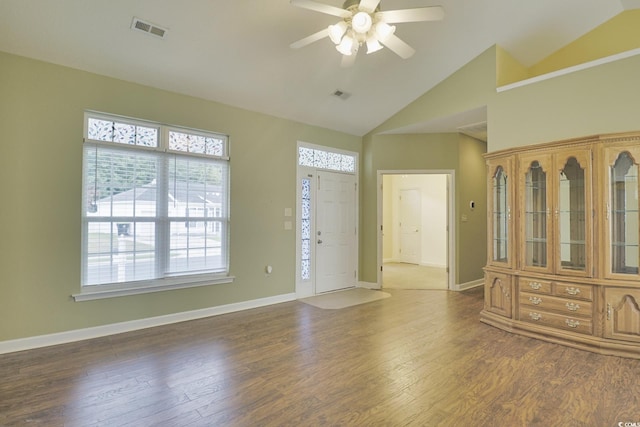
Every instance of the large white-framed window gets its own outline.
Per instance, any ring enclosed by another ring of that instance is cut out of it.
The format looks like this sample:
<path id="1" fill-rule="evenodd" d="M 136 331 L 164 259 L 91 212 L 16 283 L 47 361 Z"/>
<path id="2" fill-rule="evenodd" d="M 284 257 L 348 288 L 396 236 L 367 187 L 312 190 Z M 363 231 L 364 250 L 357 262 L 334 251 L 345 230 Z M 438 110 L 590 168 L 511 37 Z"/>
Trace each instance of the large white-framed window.
<path id="1" fill-rule="evenodd" d="M 226 135 L 86 111 L 85 120 L 83 158 L 82 235 L 82 275 L 81 292 L 73 297 L 79 300 L 205 285 L 232 281 L 229 272 L 229 139 Z"/>

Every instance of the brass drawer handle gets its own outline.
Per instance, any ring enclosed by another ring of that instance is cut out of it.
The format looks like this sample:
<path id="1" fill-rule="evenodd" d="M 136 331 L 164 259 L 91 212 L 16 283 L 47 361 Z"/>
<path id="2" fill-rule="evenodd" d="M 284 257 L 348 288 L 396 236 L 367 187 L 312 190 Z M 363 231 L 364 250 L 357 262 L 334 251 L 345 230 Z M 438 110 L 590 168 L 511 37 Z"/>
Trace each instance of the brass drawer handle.
<path id="1" fill-rule="evenodd" d="M 571 328 L 577 328 L 580 324 L 580 322 L 576 320 L 570 319 L 566 319 L 565 323 Z"/>
<path id="2" fill-rule="evenodd" d="M 580 305 L 575 303 L 567 302 L 566 305 L 567 309 L 574 312 L 580 309 Z"/>
<path id="3" fill-rule="evenodd" d="M 532 320 L 537 321 L 541 319 L 542 317 L 542 315 L 538 313 L 532 312 L 528 314 L 530 315 L 529 316 Z"/>
<path id="4" fill-rule="evenodd" d="M 529 299 L 530 302 L 535 305 L 538 305 L 542 303 L 542 299 L 538 297 L 532 296 L 530 296 Z"/>
<path id="5" fill-rule="evenodd" d="M 529 286 L 533 289 L 536 290 L 540 290 L 542 286 L 542 284 L 538 282 L 529 282 Z"/>
<path id="6" fill-rule="evenodd" d="M 580 294 L 580 289 L 575 287 L 568 287 L 567 286 L 566 291 L 569 295 L 575 295 L 573 296 Z"/>

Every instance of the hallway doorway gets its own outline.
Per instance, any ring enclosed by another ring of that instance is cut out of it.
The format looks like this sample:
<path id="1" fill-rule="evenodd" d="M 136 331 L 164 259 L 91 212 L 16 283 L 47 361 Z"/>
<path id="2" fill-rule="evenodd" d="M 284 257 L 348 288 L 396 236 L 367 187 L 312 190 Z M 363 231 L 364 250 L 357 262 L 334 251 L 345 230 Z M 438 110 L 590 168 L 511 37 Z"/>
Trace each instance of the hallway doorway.
<path id="1" fill-rule="evenodd" d="M 452 232 L 450 228 L 451 218 L 453 171 L 385 171 L 379 173 L 380 188 L 379 209 L 379 284 L 382 288 L 393 289 L 449 289 L 452 282 L 451 273 Z"/>

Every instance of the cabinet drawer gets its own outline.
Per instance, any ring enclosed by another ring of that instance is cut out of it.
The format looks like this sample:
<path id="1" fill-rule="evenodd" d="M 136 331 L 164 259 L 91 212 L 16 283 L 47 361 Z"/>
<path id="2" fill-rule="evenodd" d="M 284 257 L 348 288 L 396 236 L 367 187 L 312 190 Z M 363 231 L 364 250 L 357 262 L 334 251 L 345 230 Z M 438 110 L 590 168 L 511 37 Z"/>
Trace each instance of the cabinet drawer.
<path id="1" fill-rule="evenodd" d="M 558 296 L 575 299 L 582 299 L 584 300 L 593 301 L 593 286 L 589 285 L 581 284 L 569 283 L 555 282 L 553 288 L 553 294 Z"/>
<path id="2" fill-rule="evenodd" d="M 527 292 L 532 292 L 544 294 L 551 294 L 551 282 L 537 279 L 520 278 L 519 282 L 520 284 L 520 290 Z"/>
<path id="3" fill-rule="evenodd" d="M 579 301 L 551 296 L 531 293 L 522 292 L 519 296 L 519 302 L 521 306 L 529 306 L 529 308 L 536 307 L 540 310 L 549 310 L 570 316 L 582 316 L 592 318 L 593 306 L 591 302 L 587 301 Z"/>
<path id="4" fill-rule="evenodd" d="M 579 317 L 572 317 L 548 312 L 527 307 L 521 307 L 519 319 L 527 322 L 556 328 L 586 334 L 592 334 L 593 330 L 592 320 Z"/>

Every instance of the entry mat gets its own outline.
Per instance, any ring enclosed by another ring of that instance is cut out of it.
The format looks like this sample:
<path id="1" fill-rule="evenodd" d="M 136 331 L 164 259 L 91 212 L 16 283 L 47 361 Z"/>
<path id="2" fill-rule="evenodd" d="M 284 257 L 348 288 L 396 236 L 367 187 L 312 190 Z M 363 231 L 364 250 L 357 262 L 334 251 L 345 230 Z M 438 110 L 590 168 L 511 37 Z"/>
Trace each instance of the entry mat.
<path id="1" fill-rule="evenodd" d="M 354 288 L 300 299 L 301 302 L 323 309 L 339 309 L 375 301 L 390 297 L 391 295 L 388 293 L 376 290 L 361 288 Z"/>

